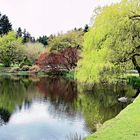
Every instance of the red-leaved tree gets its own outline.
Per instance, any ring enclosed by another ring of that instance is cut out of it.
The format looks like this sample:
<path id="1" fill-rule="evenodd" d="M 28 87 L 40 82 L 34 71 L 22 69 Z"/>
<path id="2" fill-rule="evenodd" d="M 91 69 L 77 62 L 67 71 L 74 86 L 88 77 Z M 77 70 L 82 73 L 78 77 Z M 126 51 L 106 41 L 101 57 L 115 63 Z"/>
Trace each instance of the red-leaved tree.
<path id="1" fill-rule="evenodd" d="M 77 62 L 79 58 L 78 52 L 77 48 L 73 48 L 69 47 L 70 48 L 65 48 L 59 52 L 55 52 L 47 53 L 48 52 L 41 54 L 36 63 L 40 68 L 46 71 L 51 71 L 49 72 L 56 71 L 69 71 L 73 69 L 77 66 Z"/>
<path id="2" fill-rule="evenodd" d="M 77 65 L 78 59 L 79 59 L 78 50 L 77 48 L 73 48 L 69 47 L 64 49 L 63 49 L 61 53 L 65 60 L 65 63 L 68 70 L 74 69 Z"/>
<path id="3" fill-rule="evenodd" d="M 46 61 L 48 57 L 48 52 L 44 52 L 46 53 L 42 53 L 37 60 L 36 63 L 42 70 L 46 64 Z"/>

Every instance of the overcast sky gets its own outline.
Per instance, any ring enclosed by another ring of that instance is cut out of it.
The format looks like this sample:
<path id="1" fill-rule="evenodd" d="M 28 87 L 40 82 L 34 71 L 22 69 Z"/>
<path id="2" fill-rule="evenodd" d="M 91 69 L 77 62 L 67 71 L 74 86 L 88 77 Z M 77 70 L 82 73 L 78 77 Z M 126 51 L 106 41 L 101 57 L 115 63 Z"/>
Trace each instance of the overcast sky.
<path id="1" fill-rule="evenodd" d="M 25 27 L 33 36 L 46 35 L 55 34 L 59 32 L 65 32 L 74 28 L 75 27 L 84 27 L 85 24 L 89 24 L 90 23 L 90 19 L 92 15 L 94 8 L 108 4 L 110 4 L 113 2 L 117 2 L 121 0 L 0 0 L 0 11 L 2 14 L 6 14 L 9 18 L 11 23 L 12 23 L 14 29 L 20 27 L 24 29 Z"/>

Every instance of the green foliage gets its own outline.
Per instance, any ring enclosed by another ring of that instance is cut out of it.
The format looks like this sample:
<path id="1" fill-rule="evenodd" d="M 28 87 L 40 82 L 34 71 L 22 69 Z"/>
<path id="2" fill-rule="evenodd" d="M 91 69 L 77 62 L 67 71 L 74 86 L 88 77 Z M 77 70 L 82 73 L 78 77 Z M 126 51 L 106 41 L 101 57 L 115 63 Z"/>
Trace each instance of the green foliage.
<path id="1" fill-rule="evenodd" d="M 130 82 L 127 82 L 131 85 L 134 85 L 132 86 L 136 88 L 140 87 L 140 77 L 132 76 L 128 76 L 128 81 Z"/>
<path id="2" fill-rule="evenodd" d="M 41 36 L 36 40 L 46 46 L 47 44 L 48 46 L 48 37 L 46 36 L 42 36 L 41 38 Z"/>
<path id="3" fill-rule="evenodd" d="M 82 56 L 82 58 L 78 65 L 78 69 L 77 76 L 78 80 L 79 80 L 83 82 L 90 82 L 88 83 L 98 82 L 101 80 L 105 81 L 107 80 L 111 81 L 115 79 L 130 69 L 136 68 L 137 70 L 137 60 L 135 64 L 133 60 L 132 62 L 132 57 L 139 56 L 140 38 L 139 40 L 140 32 L 140 22 L 139 18 L 135 19 L 135 15 L 140 14 L 140 7 L 139 2 L 138 0 L 128 1 L 130 0 L 125 0 L 120 3 L 114 4 L 115 5 L 108 6 L 98 9 L 98 13 L 97 14 L 93 25 L 89 32 L 85 34 L 84 41 L 84 46 Z"/>
<path id="4" fill-rule="evenodd" d="M 19 27 L 16 32 L 17 39 L 19 37 L 20 37 L 24 40 L 21 41 L 24 43 L 30 42 L 35 43 L 35 39 L 36 38 L 32 37 L 30 33 L 26 31 L 26 29 L 23 30 Z"/>
<path id="5" fill-rule="evenodd" d="M 13 64 L 19 64 L 23 66 L 24 65 L 29 65 L 29 66 L 35 62 L 39 55 L 45 51 L 45 49 L 42 44 L 38 43 L 27 43 L 23 45 L 22 42 L 22 38 L 18 37 L 17 39 L 17 36 L 15 32 L 10 32 L 7 34 L 0 38 L 0 62 L 4 64 L 4 66 L 8 67 L 12 65 Z"/>
<path id="6" fill-rule="evenodd" d="M 17 29 L 17 35 L 16 33 L 17 37 L 22 37 L 22 33 L 23 35 L 22 30 L 20 27 Z"/>
<path id="7" fill-rule="evenodd" d="M 8 67 L 12 64 L 15 63 L 19 63 L 17 62 L 21 61 L 22 53 L 19 49 L 18 46 L 19 48 L 19 44 L 21 44 L 22 40 L 23 39 L 19 38 L 17 40 L 16 35 L 16 33 L 14 32 L 9 32 L 8 34 L 3 36 L 4 37 L 0 37 L 0 62 L 4 64 L 4 66 Z"/>
<path id="8" fill-rule="evenodd" d="M 65 34 L 61 34 L 55 37 L 50 38 L 52 37 L 50 37 L 48 41 L 48 46 L 50 49 L 51 50 L 60 50 L 67 47 L 73 47 L 82 48 L 83 38 L 84 32 L 81 30 L 73 30 L 75 31 L 71 31 Z"/>
<path id="9" fill-rule="evenodd" d="M 8 17 L 5 15 L 1 15 L 1 12 L 0 15 L 0 35 L 2 35 L 6 34 L 10 31 L 12 30 L 12 26 L 10 22 L 9 21 Z"/>
<path id="10" fill-rule="evenodd" d="M 33 63 L 35 63 L 36 59 L 38 58 L 40 54 L 44 52 L 45 50 L 44 46 L 40 43 L 27 43 L 25 44 L 21 46 L 20 45 L 20 50 L 21 50 L 23 55 L 27 57 L 28 59 L 29 60 Z"/>
<path id="11" fill-rule="evenodd" d="M 26 57 L 25 57 L 20 64 L 20 68 L 21 68 L 26 65 L 27 66 L 32 66 L 32 64 L 31 60 L 30 60 Z"/>
<path id="12" fill-rule="evenodd" d="M 72 71 L 70 72 L 65 72 L 63 73 L 64 77 L 68 78 L 69 79 L 74 79 L 74 72 Z"/>

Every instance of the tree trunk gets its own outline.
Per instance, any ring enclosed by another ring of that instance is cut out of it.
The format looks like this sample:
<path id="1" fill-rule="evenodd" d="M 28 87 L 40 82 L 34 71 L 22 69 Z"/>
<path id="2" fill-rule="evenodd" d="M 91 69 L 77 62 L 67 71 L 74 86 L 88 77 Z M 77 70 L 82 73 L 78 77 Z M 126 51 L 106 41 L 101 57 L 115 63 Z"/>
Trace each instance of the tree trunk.
<path id="1" fill-rule="evenodd" d="M 137 71 L 138 71 L 140 77 L 140 66 L 139 66 L 135 57 L 136 56 L 132 56 L 132 62 Z"/>

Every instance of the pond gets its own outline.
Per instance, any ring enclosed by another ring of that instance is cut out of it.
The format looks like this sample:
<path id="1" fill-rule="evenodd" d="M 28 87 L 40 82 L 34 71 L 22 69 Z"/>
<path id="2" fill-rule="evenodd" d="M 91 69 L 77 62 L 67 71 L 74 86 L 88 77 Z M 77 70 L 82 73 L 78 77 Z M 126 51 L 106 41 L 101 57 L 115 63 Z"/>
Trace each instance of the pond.
<path id="1" fill-rule="evenodd" d="M 91 133 L 95 132 L 97 128 L 101 126 L 102 123 L 116 116 L 120 111 L 126 107 L 130 103 L 122 103 L 118 102 L 118 98 L 123 96 L 132 97 L 137 91 L 131 86 L 122 83 L 113 85 L 103 85 L 99 84 L 92 87 L 92 92 L 85 87 L 80 85 L 75 81 L 63 78 L 57 77 L 48 77 L 40 78 L 33 76 L 28 77 L 8 76 L 0 76 L 0 139 L 3 140 L 79 140 Z"/>

